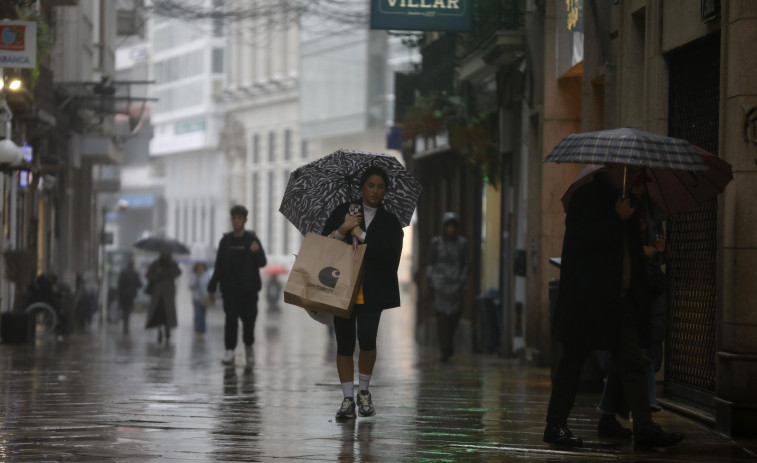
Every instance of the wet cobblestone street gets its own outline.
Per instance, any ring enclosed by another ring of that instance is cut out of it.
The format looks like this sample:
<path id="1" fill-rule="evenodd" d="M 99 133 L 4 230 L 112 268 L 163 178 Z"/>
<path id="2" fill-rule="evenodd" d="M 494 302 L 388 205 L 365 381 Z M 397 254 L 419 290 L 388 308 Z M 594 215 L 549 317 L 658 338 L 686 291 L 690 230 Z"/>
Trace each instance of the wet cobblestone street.
<path id="1" fill-rule="evenodd" d="M 666 429 L 684 432 L 688 437 L 678 446 L 665 450 L 634 453 L 631 440 L 597 439 L 594 395 L 580 396 L 569 426 L 587 441 L 584 449 L 562 450 L 541 443 L 550 384 L 548 369 L 519 367 L 517 362 L 491 356 L 459 354 L 448 364 L 440 363 L 435 349 L 416 346 L 411 304 L 385 312 L 379 334 L 379 356 L 371 384 L 377 416 L 338 424 L 332 417 L 342 398 L 334 364 L 335 345 L 326 327 L 311 320 L 301 308 L 283 307 L 279 313 L 268 313 L 262 303 L 256 331 L 255 364 L 245 368 L 241 348 L 237 349 L 237 366 L 227 369 L 219 362 L 223 352 L 223 317 L 220 308 L 208 312 L 209 328 L 204 340 L 193 336 L 188 308 L 180 308 L 179 325 L 168 343 L 157 344 L 155 331 L 142 330 L 144 315 L 133 315 L 131 336 L 121 334 L 119 325 L 92 328 L 90 332 L 69 336 L 62 340 L 44 339 L 33 345 L 0 345 L 0 462 L 109 461 L 138 462 L 185 461 L 351 461 L 372 462 L 401 461 L 631 461 L 728 462 L 755 461 L 755 441 L 734 441 L 697 422 L 665 410 L 654 416 Z"/>

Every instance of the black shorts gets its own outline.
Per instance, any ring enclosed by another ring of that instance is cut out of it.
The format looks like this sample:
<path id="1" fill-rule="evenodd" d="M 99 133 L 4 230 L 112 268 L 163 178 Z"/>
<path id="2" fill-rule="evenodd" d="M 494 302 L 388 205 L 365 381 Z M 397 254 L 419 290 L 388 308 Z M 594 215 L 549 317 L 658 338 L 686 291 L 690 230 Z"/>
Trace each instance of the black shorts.
<path id="1" fill-rule="evenodd" d="M 349 319 L 336 316 L 334 318 L 334 327 L 337 344 L 337 355 L 352 356 L 355 350 L 356 340 L 359 341 L 360 349 L 366 351 L 376 349 L 376 342 L 377 334 L 381 313 L 383 309 L 367 304 L 355 304 L 353 308 Z"/>

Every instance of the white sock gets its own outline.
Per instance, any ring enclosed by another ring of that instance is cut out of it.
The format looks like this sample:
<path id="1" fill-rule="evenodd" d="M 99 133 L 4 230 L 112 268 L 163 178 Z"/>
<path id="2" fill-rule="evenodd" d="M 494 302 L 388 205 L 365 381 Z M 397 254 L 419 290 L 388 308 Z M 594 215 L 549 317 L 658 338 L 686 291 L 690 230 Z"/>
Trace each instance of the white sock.
<path id="1" fill-rule="evenodd" d="M 343 382 L 341 383 L 343 391 L 344 397 L 351 397 L 351 399 L 354 395 L 354 386 L 352 381 L 348 382 Z"/>
<path id="2" fill-rule="evenodd" d="M 370 374 L 366 374 L 360 373 L 359 376 L 359 390 L 362 391 L 368 391 L 369 389 L 369 385 L 371 377 L 371 375 Z"/>

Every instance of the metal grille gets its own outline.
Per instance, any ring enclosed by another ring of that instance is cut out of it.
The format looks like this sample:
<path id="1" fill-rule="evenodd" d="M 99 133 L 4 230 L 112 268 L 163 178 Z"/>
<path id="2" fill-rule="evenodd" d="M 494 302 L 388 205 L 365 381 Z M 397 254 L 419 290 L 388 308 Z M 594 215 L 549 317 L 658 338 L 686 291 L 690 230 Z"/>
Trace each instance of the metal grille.
<path id="1" fill-rule="evenodd" d="M 717 202 L 713 200 L 707 204 L 671 217 L 668 222 L 668 231 L 669 321 L 666 345 L 666 362 L 665 379 L 666 391 L 701 405 L 711 406 L 716 380 L 716 300 Z M 669 135 L 683 138 L 715 154 L 718 146 L 720 39 L 717 34 L 671 53 L 668 57 L 670 73 L 670 94 Z"/>

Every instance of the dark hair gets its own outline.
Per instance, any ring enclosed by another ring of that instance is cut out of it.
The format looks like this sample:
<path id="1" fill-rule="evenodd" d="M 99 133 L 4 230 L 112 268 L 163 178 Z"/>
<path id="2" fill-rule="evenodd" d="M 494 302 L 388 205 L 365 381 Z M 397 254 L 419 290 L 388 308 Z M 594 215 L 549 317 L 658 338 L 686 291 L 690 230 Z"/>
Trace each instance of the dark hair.
<path id="1" fill-rule="evenodd" d="M 373 165 L 366 168 L 362 174 L 360 180 L 360 188 L 362 189 L 365 184 L 370 176 L 375 175 L 382 177 L 387 188 L 389 187 L 389 181 L 388 176 L 385 170 L 378 166 Z"/>
<path id="2" fill-rule="evenodd" d="M 232 217 L 235 216 L 241 216 L 246 218 L 248 215 L 248 211 L 244 206 L 240 205 L 234 205 L 230 210 L 230 214 Z"/>

